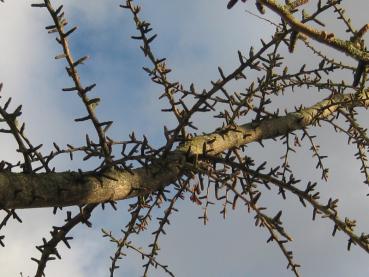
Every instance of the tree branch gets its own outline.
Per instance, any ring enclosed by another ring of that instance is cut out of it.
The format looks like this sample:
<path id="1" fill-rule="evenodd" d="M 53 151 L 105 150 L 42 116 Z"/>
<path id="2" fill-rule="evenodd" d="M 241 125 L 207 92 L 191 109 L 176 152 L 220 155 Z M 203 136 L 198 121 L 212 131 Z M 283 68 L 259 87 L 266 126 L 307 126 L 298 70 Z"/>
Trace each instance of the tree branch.
<path id="1" fill-rule="evenodd" d="M 228 149 L 236 148 L 252 142 L 273 138 L 290 133 L 295 130 L 301 129 L 313 124 L 320 119 L 329 117 L 340 107 L 344 106 L 349 107 L 369 106 L 369 91 L 363 91 L 359 94 L 337 94 L 310 107 L 278 117 L 250 123 L 235 127 L 218 130 L 210 134 L 196 137 L 184 143 L 164 158 L 157 159 L 147 166 L 129 171 L 116 169 L 109 169 L 102 173 L 84 173 L 70 172 L 30 174 L 9 172 L 5 171 L 0 173 L 0 207 L 10 209 L 80 205 L 91 203 L 100 203 L 125 199 L 141 195 L 146 195 L 174 182 L 183 175 L 197 170 L 196 166 L 186 161 L 189 156 L 195 156 L 203 154 L 217 155 Z"/>
<path id="2" fill-rule="evenodd" d="M 335 37 L 333 33 L 325 31 L 321 31 L 313 28 L 301 22 L 292 15 L 289 5 L 284 5 L 280 4 L 275 0 L 259 0 L 258 2 L 264 5 L 269 8 L 276 13 L 294 29 L 295 31 L 300 32 L 317 41 L 333 48 L 346 54 L 359 61 L 369 62 L 369 53 L 360 49 L 355 43 L 349 40 L 343 40 Z"/>

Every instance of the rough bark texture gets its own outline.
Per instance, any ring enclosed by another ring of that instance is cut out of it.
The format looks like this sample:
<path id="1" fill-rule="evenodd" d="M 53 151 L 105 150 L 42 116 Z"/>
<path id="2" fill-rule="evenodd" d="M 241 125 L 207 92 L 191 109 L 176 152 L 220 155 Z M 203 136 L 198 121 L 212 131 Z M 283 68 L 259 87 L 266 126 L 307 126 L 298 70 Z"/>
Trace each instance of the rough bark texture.
<path id="1" fill-rule="evenodd" d="M 107 201 L 118 200 L 146 194 L 159 189 L 161 186 L 166 185 L 175 180 L 178 175 L 180 175 L 179 164 L 173 163 L 158 162 L 154 165 L 151 165 L 147 168 L 140 168 L 130 171 L 121 171 L 113 169 L 105 172 L 101 175 L 88 174 L 84 175 L 74 172 L 47 173 L 35 174 L 14 173 L 4 172 L 0 174 L 0 202 L 3 208 L 29 208 L 40 207 L 61 206 L 80 205 L 90 203 L 102 203 Z"/>
<path id="2" fill-rule="evenodd" d="M 313 28 L 301 22 L 293 16 L 291 12 L 287 6 L 281 4 L 274 0 L 259 0 L 262 4 L 266 6 L 272 10 L 280 16 L 296 31 L 300 32 L 317 41 L 331 47 L 348 55 L 357 60 L 362 61 L 369 62 L 369 54 L 358 47 L 354 42 L 347 40 L 343 40 L 338 38 L 332 33 L 324 31 L 320 31 Z"/>
<path id="3" fill-rule="evenodd" d="M 0 203 L 3 208 L 28 208 L 79 205 L 90 203 L 100 203 L 125 199 L 136 196 L 148 194 L 170 184 L 187 171 L 194 169 L 184 161 L 188 155 L 202 155 L 205 148 L 206 154 L 215 155 L 227 150 L 256 141 L 277 137 L 313 124 L 318 118 L 326 118 L 336 111 L 338 107 L 347 105 L 360 106 L 368 106 L 369 102 L 368 92 L 363 92 L 359 94 L 338 94 L 311 107 L 287 114 L 287 115 L 261 121 L 257 123 L 250 123 L 225 130 L 218 130 L 211 134 L 196 137 L 180 146 L 164 159 L 156 160 L 146 168 L 138 168 L 131 171 L 109 170 L 101 175 L 87 174 L 81 174 L 74 172 L 46 173 L 32 174 L 4 172 L 0 173 Z"/>

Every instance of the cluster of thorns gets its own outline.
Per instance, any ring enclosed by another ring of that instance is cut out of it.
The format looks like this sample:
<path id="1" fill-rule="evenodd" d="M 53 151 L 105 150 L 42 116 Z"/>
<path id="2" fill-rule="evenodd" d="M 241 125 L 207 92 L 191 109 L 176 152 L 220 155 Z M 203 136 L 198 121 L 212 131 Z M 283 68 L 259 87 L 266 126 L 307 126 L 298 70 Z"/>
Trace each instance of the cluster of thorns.
<path id="1" fill-rule="evenodd" d="M 154 178 L 162 171 L 175 172 L 169 181 L 151 190 L 139 190 L 129 196 L 137 198 L 129 208 L 131 219 L 118 238 L 111 232 L 103 229 L 103 236 L 109 238 L 117 247 L 111 258 L 110 276 L 114 276 L 120 260 L 128 249 L 137 252 L 145 260 L 143 276 L 147 276 L 150 269 L 158 267 L 171 276 L 175 276 L 167 266 L 158 261 L 159 241 L 176 209 L 177 201 L 187 199 L 202 207 L 204 211 L 200 217 L 205 225 L 208 220 L 208 210 L 215 202 L 222 203 L 221 214 L 226 217 L 228 210 L 244 204 L 255 217 L 255 225 L 264 227 L 268 234 L 268 242 L 274 241 L 287 259 L 288 268 L 298 277 L 300 266 L 287 246 L 292 238 L 282 224 L 282 211 L 268 216 L 266 207 L 259 204 L 265 187 L 268 191 L 275 187 L 279 195 L 285 199 L 288 193 L 297 197 L 303 206 L 313 207 L 313 219 L 320 215 L 333 221 L 333 236 L 338 230 L 348 235 L 348 250 L 353 243 L 369 253 L 369 234 L 357 234 L 354 220 L 338 217 L 338 199 L 330 198 L 325 204 L 321 201 L 317 183 L 310 181 L 304 183 L 294 176 L 288 157 L 303 143 L 308 143 L 323 181 L 327 181 L 329 172 L 324 163 L 325 156 L 321 154 L 315 136 L 310 133 L 309 126 L 319 126 L 323 122 L 333 127 L 334 131 L 346 135 L 349 143 L 356 146 L 357 152 L 353 154 L 361 163 L 361 171 L 367 185 L 369 180 L 367 160 L 368 142 L 367 130 L 357 121 L 358 109 L 368 106 L 369 100 L 366 88 L 367 74 L 366 68 L 369 58 L 363 38 L 369 24 L 356 31 L 340 5 L 341 0 L 318 1 L 313 11 L 308 13 L 301 8 L 310 1 L 304 0 L 286 1 L 282 4 L 274 0 L 255 0 L 258 11 L 262 14 L 268 9 L 278 14 L 281 20 L 278 24 L 256 15 L 275 27 L 275 32 L 269 41 L 262 40 L 262 46 L 257 50 L 251 49 L 248 53 L 238 52 L 239 64 L 232 72 L 227 73 L 219 66 L 219 75 L 209 89 L 200 90 L 192 84 L 187 87 L 179 82 L 170 80 L 170 70 L 164 58 L 158 58 L 150 47 L 157 35 L 152 34 L 151 24 L 140 18 L 141 7 L 135 5 L 133 0 L 126 0 L 121 6 L 132 15 L 138 33 L 131 38 L 140 42 L 143 54 L 153 66 L 144 68 L 151 80 L 163 89 L 159 98 L 167 101 L 162 111 L 172 114 L 176 121 L 174 128 L 164 127 L 165 143 L 160 148 L 153 147 L 145 136 L 141 140 L 132 132 L 127 140 L 121 141 L 109 137 L 108 130 L 113 125 L 113 121 L 100 121 L 95 110 L 101 98 L 91 96 L 96 84 L 83 85 L 77 69 L 88 60 L 88 55 L 74 60 L 68 40 L 78 27 L 69 28 L 62 5 L 55 9 L 49 0 L 31 5 L 48 10 L 53 23 L 45 28 L 50 34 L 57 34 L 56 42 L 61 46 L 61 54 L 56 55 L 54 59 L 63 59 L 67 62 L 66 71 L 74 85 L 63 88 L 64 92 L 77 94 L 83 104 L 86 114 L 74 121 L 92 123 L 96 132 L 95 140 L 86 135 L 85 144 L 81 146 L 68 145 L 64 148 L 54 143 L 54 150 L 47 154 L 41 153 L 42 145 L 34 146 L 25 134 L 25 124 L 20 124 L 21 106 L 10 112 L 10 98 L 0 108 L 1 120 L 5 126 L 0 132 L 14 136 L 23 159 L 17 163 L 2 161 L 0 165 L 1 172 L 13 172 L 21 170 L 25 174 L 54 173 L 55 169 L 50 165 L 58 156 L 68 154 L 72 160 L 75 153 L 84 153 L 83 160 L 96 159 L 100 162 L 96 168 L 88 172 L 79 170 L 77 174 L 81 180 L 92 175 L 104 185 L 104 179 L 115 179 L 108 173 L 110 169 L 135 174 L 137 168 L 147 169 Z M 81 224 L 92 225 L 89 219 L 94 209 L 100 205 L 110 204 L 115 210 L 115 198 L 103 203 L 79 203 L 80 212 L 73 216 L 71 212 L 67 212 L 66 223 L 59 227 L 53 226 L 50 239 L 44 238 L 42 244 L 37 247 L 41 254 L 41 258 L 32 258 L 37 264 L 36 277 L 43 276 L 47 262 L 60 257 L 57 247 L 61 241 L 69 248 L 72 237 L 68 236 L 72 229 Z M 284 114 L 272 108 L 272 98 L 299 88 L 328 92 L 327 97 L 311 107 L 296 106 L 294 111 Z M 248 153 L 247 145 L 253 141 L 263 146 L 263 140 L 279 137 L 286 149 L 279 166 L 270 166 L 267 160 L 258 165 Z M 290 53 L 295 50 L 296 44 L 304 45 L 318 59 L 316 66 L 301 65 L 299 70 L 290 72 L 285 62 L 286 48 Z M 153 240 L 146 250 L 132 243 L 132 237 L 149 230 L 153 209 L 162 208 L 164 215 L 157 219 L 158 227 L 153 233 Z M 337 22 L 343 23 L 349 36 L 347 40 L 339 39 L 334 33 L 324 30 L 325 25 L 320 18 L 330 10 L 338 16 Z M 194 117 L 200 114 L 212 114 L 219 122 L 219 128 L 212 133 L 200 135 Z M 316 47 L 321 44 L 350 56 L 358 62 L 355 66 L 347 65 L 325 54 Z M 14 207 L 3 206 L 4 218 L 0 224 L 0 231 L 12 217 L 21 222 Z M 335 72 L 343 72 L 348 76 L 354 76 L 352 80 L 334 80 Z M 243 90 L 232 92 L 229 88 L 231 83 L 246 84 Z M 31 202 L 36 203 L 42 197 L 33 192 Z M 232 9 L 238 1 L 230 0 L 227 7 Z M 55 205 L 54 214 L 63 206 Z M 0 243 L 4 246 L 4 236 L 0 236 Z M 21 195 L 21 191 L 16 191 L 14 197 Z M 249 76 L 256 76 L 251 82 Z"/>

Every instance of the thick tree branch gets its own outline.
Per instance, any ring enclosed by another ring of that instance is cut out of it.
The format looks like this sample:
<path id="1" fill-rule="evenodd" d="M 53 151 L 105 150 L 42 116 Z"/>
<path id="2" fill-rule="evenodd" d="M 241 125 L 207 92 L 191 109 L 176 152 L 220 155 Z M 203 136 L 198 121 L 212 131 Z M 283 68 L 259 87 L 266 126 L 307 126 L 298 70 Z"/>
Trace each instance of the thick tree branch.
<path id="1" fill-rule="evenodd" d="M 253 123 L 246 124 L 225 131 L 221 130 L 208 135 L 195 137 L 177 149 L 186 153 L 189 148 L 192 154 L 203 154 L 204 142 L 206 145 L 206 153 L 214 155 L 220 153 L 228 149 L 241 146 L 253 142 L 276 137 L 287 134 L 292 131 L 304 128 L 312 124 L 317 120 L 323 118 L 327 118 L 339 108 L 343 106 L 369 106 L 369 92 L 363 92 L 359 95 L 349 94 L 338 94 L 328 99 L 322 101 L 308 108 L 282 116 Z"/>
<path id="2" fill-rule="evenodd" d="M 369 62 L 369 53 L 360 49 L 354 42 L 347 40 L 343 40 L 335 37 L 333 33 L 325 31 L 321 31 L 311 27 L 301 22 L 293 16 L 288 5 L 283 5 L 279 3 L 275 0 L 259 0 L 259 2 L 272 10 L 276 13 L 294 29 L 295 31 L 300 32 L 317 41 L 335 49 L 344 53 L 359 61 Z"/>
<path id="3" fill-rule="evenodd" d="M 28 208 L 79 205 L 93 203 L 101 203 L 109 201 L 127 199 L 135 196 L 148 194 L 174 182 L 183 175 L 197 169 L 185 161 L 187 156 L 201 155 L 205 150 L 207 155 L 216 155 L 228 149 L 235 148 L 256 141 L 277 137 L 313 124 L 320 119 L 329 117 L 340 107 L 369 106 L 369 92 L 365 91 L 359 94 L 337 94 L 310 107 L 278 117 L 247 124 L 232 128 L 218 130 L 211 134 L 196 137 L 179 146 L 176 150 L 170 153 L 167 157 L 153 161 L 151 165 L 130 171 L 124 170 L 112 169 L 99 175 L 93 174 L 70 172 L 32 174 L 4 172 L 0 173 L 0 204 L 2 208 Z"/>
<path id="4" fill-rule="evenodd" d="M 90 203 L 101 203 L 114 200 L 130 198 L 135 196 L 148 194 L 176 180 L 176 177 L 181 175 L 179 160 L 175 154 L 165 160 L 159 160 L 145 168 L 139 168 L 131 171 L 112 169 L 101 175 L 91 174 L 82 174 L 75 172 L 71 172 L 28 174 L 4 172 L 0 173 L 0 204 L 2 208 L 10 207 L 19 208 L 49 207 L 79 205 Z"/>

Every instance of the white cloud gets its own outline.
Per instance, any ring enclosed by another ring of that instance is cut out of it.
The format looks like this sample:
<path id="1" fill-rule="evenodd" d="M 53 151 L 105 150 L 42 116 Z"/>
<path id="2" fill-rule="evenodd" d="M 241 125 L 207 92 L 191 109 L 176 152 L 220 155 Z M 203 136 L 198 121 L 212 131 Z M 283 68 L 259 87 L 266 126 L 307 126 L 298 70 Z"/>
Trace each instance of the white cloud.
<path id="1" fill-rule="evenodd" d="M 30 8 L 28 1 L 8 1 L 0 6 L 0 16 L 4 21 L 0 26 L 2 37 L 0 48 L 0 81 L 4 82 L 4 95 L 13 97 L 15 102 L 24 104 L 24 120 L 28 122 L 27 132 L 33 140 L 45 143 L 48 148 L 53 140 L 63 144 L 70 142 L 77 143 L 89 129 L 72 123 L 73 118 L 82 114 L 84 110 L 75 96 L 60 93 L 60 88 L 70 85 L 60 61 L 55 63 L 53 56 L 61 51 L 54 40 L 43 28 L 51 22 L 48 14 L 40 9 Z M 97 91 L 102 99 L 101 116 L 118 121 L 113 133 L 124 137 L 138 124 L 142 124 L 137 132 L 146 132 L 156 137 L 162 130 L 162 121 L 168 121 L 159 111 L 164 104 L 157 102 L 160 88 L 140 79 L 145 75 L 140 68 L 145 61 L 135 41 L 128 40 L 130 35 L 135 33 L 127 12 L 119 8 L 117 1 L 65 1 L 67 17 L 73 17 L 68 21 L 80 24 L 80 30 L 73 36 L 72 45 L 78 54 L 88 47 L 91 60 L 82 70 L 83 81 L 97 81 Z M 174 69 L 172 79 L 183 80 L 186 85 L 192 80 L 200 87 L 209 87 L 209 80 L 218 78 L 217 66 L 222 65 L 227 73 L 237 62 L 237 49 L 247 50 L 261 34 L 265 38 L 271 27 L 244 13 L 243 8 L 226 10 L 224 1 L 175 1 L 163 0 L 159 2 L 143 1 L 144 6 L 143 15 L 149 19 L 159 34 L 154 47 L 159 57 L 167 56 L 169 65 Z M 285 276 L 289 273 L 284 270 L 285 261 L 275 245 L 266 245 L 267 233 L 252 226 L 252 216 L 242 210 L 232 213 L 229 220 L 224 222 L 218 214 L 219 206 L 213 209 L 210 225 L 205 228 L 195 219 L 202 211 L 188 204 L 181 204 L 180 216 L 173 220 L 167 237 L 163 237 L 162 250 L 159 260 L 170 265 L 179 276 L 254 276 Z M 294 208 L 298 200 L 292 198 L 287 202 L 275 199 L 275 191 L 263 200 L 272 203 L 271 211 L 286 207 L 285 221 L 295 235 L 297 241 L 291 244 L 296 253 L 296 259 L 303 264 L 304 276 L 348 276 L 350 270 L 355 270 L 355 276 L 367 276 L 366 256 L 360 251 L 345 252 L 346 237 L 329 238 L 332 226 L 321 220 L 311 224 L 311 209 Z M 108 256 L 113 253 L 112 246 L 100 237 L 99 223 L 110 223 L 112 229 L 118 229 L 129 216 L 123 208 L 116 213 L 97 214 L 95 229 L 89 230 L 82 226 L 73 232 L 72 251 L 60 246 L 63 260 L 51 262 L 47 268 L 48 276 L 58 277 L 67 276 L 107 276 L 109 263 Z M 27 274 L 34 273 L 34 264 L 28 257 L 39 255 L 33 246 L 40 243 L 42 236 L 48 236 L 51 225 L 61 225 L 63 217 L 53 217 L 49 210 L 24 211 L 24 224 L 13 223 L 5 227 L 7 248 L 0 250 L 0 276 L 17 276 L 20 270 Z M 357 169 L 347 165 L 348 151 L 335 152 L 335 146 L 330 141 L 331 134 L 324 134 L 322 151 L 332 152 L 333 184 L 319 186 L 324 190 L 324 197 L 332 193 L 343 196 L 343 213 L 366 219 L 365 198 L 359 196 L 366 191 L 357 177 Z M 141 261 L 134 253 L 132 257 L 124 259 L 119 273 L 128 272 L 127 276 L 139 276 Z M 263 150 L 257 146 L 249 148 L 249 153 L 254 154 L 262 160 L 266 157 L 276 161 L 283 152 L 280 148 Z M 1 158 L 14 159 L 13 143 L 2 135 Z M 305 154 L 296 156 L 298 174 L 311 174 L 307 168 L 313 168 L 313 164 L 304 165 Z M 140 245 L 145 246 L 149 236 L 145 236 Z M 368 230 L 369 226 L 364 224 L 359 229 Z M 163 276 L 160 270 L 152 276 Z M 251 0 L 244 7 L 250 8 Z M 70 167 L 64 162 L 62 167 Z"/>

